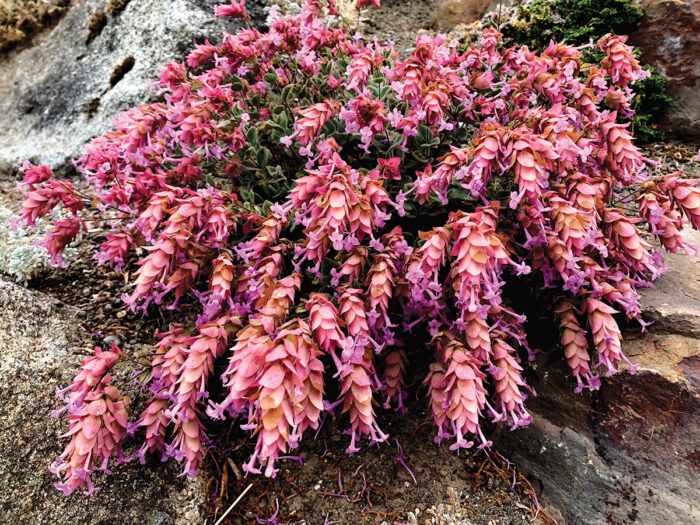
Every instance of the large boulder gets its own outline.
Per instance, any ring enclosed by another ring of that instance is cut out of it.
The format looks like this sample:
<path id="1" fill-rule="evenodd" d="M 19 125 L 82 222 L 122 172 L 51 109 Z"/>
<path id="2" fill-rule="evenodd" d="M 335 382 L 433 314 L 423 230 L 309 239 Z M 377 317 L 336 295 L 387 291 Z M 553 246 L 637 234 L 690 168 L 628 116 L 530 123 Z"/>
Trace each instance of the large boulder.
<path id="1" fill-rule="evenodd" d="M 645 62 L 653 64 L 668 81 L 668 93 L 673 99 L 667 112 L 666 118 L 669 130 L 681 135 L 700 137 L 700 2 L 696 0 L 639 0 L 638 3 L 644 14 L 638 30 L 631 35 L 631 42 L 642 49 L 642 57 Z"/>
<path id="2" fill-rule="evenodd" d="M 147 80 L 157 76 L 157 66 L 173 60 L 180 61 L 192 46 L 207 39 L 218 43 L 223 29 L 236 30 L 237 24 L 213 18 L 213 0 L 76 0 L 54 28 L 37 38 L 33 46 L 13 52 L 0 62 L 0 112 L 3 116 L 3 130 L 0 134 L 0 176 L 11 176 L 19 164 L 26 159 L 61 167 L 69 167 L 68 159 L 78 154 L 83 143 L 107 130 L 118 112 L 148 101 L 155 95 Z M 248 11 L 255 24 L 263 20 L 262 4 L 248 1 Z"/>
<path id="3" fill-rule="evenodd" d="M 85 336 L 76 322 L 76 310 L 41 293 L 28 290 L 0 277 L 0 523 L 50 523 L 65 525 L 80 523 L 101 524 L 126 523 L 169 523 L 192 524 L 203 522 L 203 507 L 206 501 L 205 481 L 200 476 L 191 481 L 178 476 L 178 467 L 171 462 L 162 465 L 157 460 L 145 468 L 137 461 L 120 465 L 108 479 L 96 478 L 102 489 L 87 499 L 76 493 L 67 499 L 51 485 L 57 479 L 46 469 L 66 444 L 66 439 L 58 438 L 67 428 L 64 421 L 59 422 L 49 416 L 52 409 L 59 408 L 60 402 L 53 396 L 55 387 L 68 385 L 76 371 L 77 363 L 90 351 L 79 345 Z"/>
<path id="4" fill-rule="evenodd" d="M 540 364 L 549 371 L 533 385 L 540 396 L 529 401 L 535 423 L 514 432 L 502 432 L 496 440 L 500 448 L 530 476 L 541 481 L 541 500 L 557 509 L 563 518 L 560 522 L 571 524 L 700 523 L 700 486 L 697 482 L 700 468 L 700 257 L 690 258 L 680 254 L 667 257 L 669 271 L 643 294 L 642 305 L 645 317 L 655 321 L 644 335 L 637 330 L 627 331 L 623 349 L 630 360 L 640 364 L 637 375 L 622 373 L 602 380 L 601 390 L 592 394 L 574 394 L 568 372 L 559 354 L 544 355 Z M 690 241 L 700 245 L 700 233 L 689 234 Z"/>

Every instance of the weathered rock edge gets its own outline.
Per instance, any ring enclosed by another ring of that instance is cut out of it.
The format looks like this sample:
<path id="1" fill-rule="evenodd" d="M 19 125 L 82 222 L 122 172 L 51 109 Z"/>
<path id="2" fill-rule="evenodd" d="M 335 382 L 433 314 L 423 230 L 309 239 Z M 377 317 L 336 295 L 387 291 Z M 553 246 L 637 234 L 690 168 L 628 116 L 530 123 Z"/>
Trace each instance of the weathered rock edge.
<path id="1" fill-rule="evenodd" d="M 50 462 L 61 453 L 66 440 L 58 437 L 68 429 L 65 420 L 58 421 L 50 417 L 51 410 L 60 407 L 60 402 L 54 395 L 54 387 L 68 385 L 74 376 L 77 364 L 90 350 L 80 348 L 81 330 L 76 321 L 77 309 L 60 303 L 40 292 L 30 291 L 0 276 L 0 524 L 39 524 L 50 523 L 56 525 L 134 523 L 142 524 L 162 520 L 164 515 L 171 516 L 166 522 L 181 524 L 193 524 L 202 522 L 206 491 L 204 477 L 197 477 L 192 480 L 179 477 L 178 466 L 172 462 L 162 463 L 152 459 L 150 465 L 142 466 L 136 461 L 121 465 L 105 480 L 100 474 L 94 477 L 102 490 L 85 499 L 77 492 L 67 499 L 51 485 L 56 479 L 47 469 Z M 123 369 L 117 381 L 134 386 L 128 379 L 129 370 Z M 128 392 L 135 398 L 136 392 Z"/>
<path id="2" fill-rule="evenodd" d="M 691 258 L 680 254 L 666 257 L 669 271 L 643 294 L 642 306 L 645 317 L 655 321 L 646 334 L 628 333 L 622 349 L 632 362 L 640 362 L 637 375 L 625 373 L 602 379 L 602 389 L 592 394 L 575 395 L 564 362 L 559 355 L 544 356 L 539 364 L 549 372 L 540 374 L 533 385 L 539 396 L 527 402 L 535 421 L 531 426 L 512 432 L 501 429 L 495 441 L 499 449 L 520 466 L 529 477 L 541 481 L 541 500 L 561 513 L 560 525 L 647 524 L 700 523 L 700 397 L 700 257 Z M 700 233 L 693 232 L 687 237 L 700 246 Z"/>

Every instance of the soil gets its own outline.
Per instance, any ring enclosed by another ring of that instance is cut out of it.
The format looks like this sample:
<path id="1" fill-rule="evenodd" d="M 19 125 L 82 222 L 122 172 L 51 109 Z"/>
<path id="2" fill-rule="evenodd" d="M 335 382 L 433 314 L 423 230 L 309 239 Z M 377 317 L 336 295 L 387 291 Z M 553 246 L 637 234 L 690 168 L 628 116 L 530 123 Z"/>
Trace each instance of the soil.
<path id="1" fill-rule="evenodd" d="M 431 17 L 435 0 L 382 0 L 380 8 L 370 8 L 361 10 L 360 25 L 360 31 L 367 36 L 376 36 L 380 42 L 393 41 L 398 52 L 402 55 L 408 54 L 415 46 L 415 42 L 417 34 L 433 32 L 436 27 Z"/>

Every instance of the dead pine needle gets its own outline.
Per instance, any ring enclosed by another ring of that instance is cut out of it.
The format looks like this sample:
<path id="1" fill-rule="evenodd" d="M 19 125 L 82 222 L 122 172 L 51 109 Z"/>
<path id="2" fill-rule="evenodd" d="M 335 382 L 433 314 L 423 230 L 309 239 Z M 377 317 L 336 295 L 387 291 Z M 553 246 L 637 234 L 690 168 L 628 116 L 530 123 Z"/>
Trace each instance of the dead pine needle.
<path id="1" fill-rule="evenodd" d="M 226 511 L 217 521 L 214 525 L 219 525 L 236 505 L 237 505 L 247 492 L 252 488 L 252 484 L 249 484 L 229 507 Z"/>

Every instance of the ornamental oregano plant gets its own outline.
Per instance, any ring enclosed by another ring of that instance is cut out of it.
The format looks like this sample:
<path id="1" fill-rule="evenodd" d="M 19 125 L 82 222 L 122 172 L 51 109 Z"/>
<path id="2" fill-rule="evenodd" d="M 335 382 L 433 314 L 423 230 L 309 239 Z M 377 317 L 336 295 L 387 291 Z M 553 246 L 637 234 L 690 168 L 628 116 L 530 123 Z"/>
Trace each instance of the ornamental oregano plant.
<path id="1" fill-rule="evenodd" d="M 307 2 L 298 16 L 275 17 L 266 33 L 251 28 L 196 47 L 183 62 L 164 66 L 157 82 L 163 101 L 131 109 L 115 119 L 115 129 L 92 141 L 76 164 L 92 189 L 84 191 L 53 177 L 49 168 L 24 164 L 22 219 L 30 225 L 59 205 L 70 215 L 49 229 L 44 245 L 58 264 L 63 250 L 85 226 L 87 206 L 106 235 L 94 258 L 118 269 L 140 248 L 146 251 L 125 301 L 133 310 L 169 312 L 185 297 L 202 305 L 187 322 L 163 326 L 149 364 L 139 378 L 152 397 L 141 414 L 130 420 L 129 401 L 111 383 L 111 369 L 124 358 L 116 346 L 85 359 L 73 383 L 58 393 L 66 403 L 70 444 L 51 467 L 66 495 L 78 489 L 94 490 L 90 475 L 124 459 L 121 447 L 127 434 L 143 441 L 136 457 L 154 454 L 181 462 L 186 475 L 195 475 L 207 451 L 206 420 L 235 418 L 257 441 L 244 471 L 275 476 L 279 457 L 295 447 L 307 429 L 317 429 L 326 411 L 347 414 L 350 453 L 366 439 L 373 444 L 388 439 L 374 413 L 378 405 L 403 411 L 405 377 L 427 353 L 433 362 L 422 373 L 439 441 L 449 439 L 452 449 L 490 445 L 480 427 L 486 418 L 516 427 L 529 423 L 522 362 L 535 353 L 527 344 L 526 317 L 515 309 L 503 285 L 517 280 L 530 284 L 553 304 L 576 391 L 599 387 L 598 373 L 613 374 L 621 363 L 635 369 L 623 354 L 616 314 L 641 321 L 637 290 L 663 273 L 662 255 L 648 240 L 654 238 L 669 252 L 694 249 L 681 238 L 682 220 L 700 228 L 700 190 L 695 181 L 654 172 L 655 163 L 640 154 L 626 125 L 616 123 L 616 110 L 629 111 L 634 84 L 646 75 L 622 37 L 607 35 L 595 44 L 605 57 L 599 64 L 583 63 L 580 48 L 552 42 L 544 52 L 502 47 L 496 29 L 485 29 L 480 44 L 461 52 L 443 37 L 421 36 L 405 61 L 393 49 L 326 23 L 325 13 L 335 14 L 334 3 Z M 216 7 L 216 15 L 248 19 L 242 2 Z M 403 339 L 425 333 L 431 345 L 412 348 Z"/>

